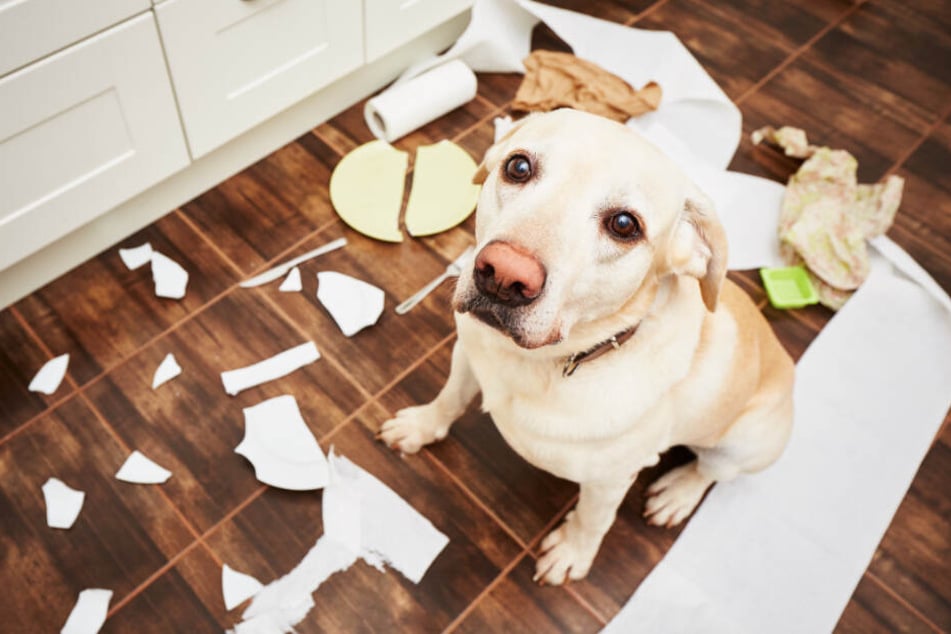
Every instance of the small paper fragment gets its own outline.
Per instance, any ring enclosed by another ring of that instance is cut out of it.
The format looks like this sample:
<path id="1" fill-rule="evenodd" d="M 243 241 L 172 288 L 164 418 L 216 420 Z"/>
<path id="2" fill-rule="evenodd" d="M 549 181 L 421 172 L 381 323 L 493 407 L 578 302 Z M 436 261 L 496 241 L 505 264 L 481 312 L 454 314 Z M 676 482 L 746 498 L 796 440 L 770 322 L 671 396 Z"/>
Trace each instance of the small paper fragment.
<path id="1" fill-rule="evenodd" d="M 181 374 L 182 370 L 172 353 L 168 353 L 155 371 L 151 388 L 155 389 L 172 379 Z"/>
<path id="2" fill-rule="evenodd" d="M 328 468 L 326 459 L 317 441 L 302 417 L 294 396 L 282 395 L 244 409 L 245 423 L 245 436 L 234 451 L 247 458 L 253 465 L 257 479 L 266 484 L 280 488 L 298 491 L 319 489 L 325 486 L 328 480 Z"/>
<path id="3" fill-rule="evenodd" d="M 225 606 L 227 610 L 231 610 L 246 600 L 254 596 L 262 589 L 263 585 L 257 579 L 250 575 L 236 571 L 226 564 L 224 564 L 222 570 L 222 591 Z"/>
<path id="4" fill-rule="evenodd" d="M 317 298 L 326 308 L 345 336 L 350 337 L 364 328 L 376 323 L 384 309 L 385 294 L 381 289 L 361 280 L 336 272 L 329 271 L 317 273 L 318 285 Z"/>
<path id="5" fill-rule="evenodd" d="M 126 267 L 130 270 L 134 270 L 150 262 L 152 258 L 153 252 L 149 241 L 139 246 L 126 249 L 119 249 L 119 253 L 122 260 Z"/>
<path id="6" fill-rule="evenodd" d="M 47 513 L 47 523 L 49 527 L 54 528 L 67 529 L 71 528 L 78 516 L 84 503 L 85 493 L 81 491 L 73 489 L 57 478 L 51 477 L 42 487 Z"/>
<path id="7" fill-rule="evenodd" d="M 120 480 L 132 483 L 147 484 L 154 484 L 163 483 L 171 477 L 172 473 L 154 462 L 135 449 L 116 474 L 116 478 Z"/>
<path id="8" fill-rule="evenodd" d="M 319 359 L 320 354 L 313 342 L 306 342 L 255 364 L 238 369 L 222 372 L 221 377 L 226 392 L 230 395 L 235 395 L 245 389 L 285 376 L 298 369 Z"/>
<path id="9" fill-rule="evenodd" d="M 54 358 L 46 362 L 42 368 L 36 374 L 29 385 L 29 391 L 40 392 L 49 395 L 53 394 L 59 387 L 65 375 L 68 366 L 69 358 L 69 353 Z"/>
<path id="10" fill-rule="evenodd" d="M 278 289 L 283 292 L 298 292 L 302 290 L 302 282 L 299 267 L 294 266 L 288 273 L 286 277 Z"/>
<path id="11" fill-rule="evenodd" d="M 96 634 L 105 622 L 108 611 L 108 606 L 113 594 L 112 590 L 100 589 L 87 589 L 80 592 L 76 603 L 61 630 L 61 634 Z"/>
<path id="12" fill-rule="evenodd" d="M 184 298 L 189 277 L 184 268 L 173 260 L 157 251 L 153 251 L 151 260 L 153 278 L 155 286 L 155 294 L 159 297 L 178 299 Z"/>

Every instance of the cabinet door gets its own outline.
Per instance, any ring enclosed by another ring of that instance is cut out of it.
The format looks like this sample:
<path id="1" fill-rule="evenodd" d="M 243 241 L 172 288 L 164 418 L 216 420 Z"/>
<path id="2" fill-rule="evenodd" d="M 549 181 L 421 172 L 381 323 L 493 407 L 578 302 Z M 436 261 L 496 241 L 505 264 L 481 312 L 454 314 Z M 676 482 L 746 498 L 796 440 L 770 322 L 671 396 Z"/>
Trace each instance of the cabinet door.
<path id="1" fill-rule="evenodd" d="M 366 40 L 366 63 L 372 62 L 407 42 L 459 14 L 472 5 L 473 0 L 365 0 Z"/>
<path id="2" fill-rule="evenodd" d="M 188 140 L 193 156 L 198 157 L 293 104 L 323 86 L 362 65 L 362 3 L 358 0 L 167 0 L 155 7 Z"/>
<path id="3" fill-rule="evenodd" d="M 153 17 L 148 12 L 0 79 L 0 210 L 0 270 L 62 236 L 188 164 L 188 157 Z"/>

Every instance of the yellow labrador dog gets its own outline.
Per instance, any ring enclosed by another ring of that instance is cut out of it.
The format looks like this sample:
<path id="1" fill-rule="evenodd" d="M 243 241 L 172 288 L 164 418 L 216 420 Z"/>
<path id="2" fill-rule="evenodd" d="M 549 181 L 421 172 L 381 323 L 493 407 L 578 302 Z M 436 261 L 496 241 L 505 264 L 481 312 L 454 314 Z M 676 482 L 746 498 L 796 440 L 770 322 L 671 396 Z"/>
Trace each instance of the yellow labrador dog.
<path id="1" fill-rule="evenodd" d="M 650 487 L 644 515 L 656 525 L 675 525 L 688 517 L 712 483 L 765 468 L 779 457 L 788 439 L 792 418 L 793 363 L 747 295 L 725 278 L 727 255 L 725 234 L 710 203 L 677 166 L 629 127 L 572 109 L 527 117 L 487 152 L 475 180 L 484 184 L 478 206 L 475 262 L 460 276 L 453 300 L 458 333 L 447 383 L 432 403 L 405 409 L 384 424 L 379 435 L 386 443 L 409 454 L 444 436 L 478 393 L 505 440 L 532 465 L 581 484 L 578 504 L 562 525 L 544 539 L 535 578 L 542 583 L 556 584 L 585 577 L 624 497 L 640 470 L 657 463 L 660 454 L 675 445 L 687 445 L 698 458 L 664 475 Z"/>

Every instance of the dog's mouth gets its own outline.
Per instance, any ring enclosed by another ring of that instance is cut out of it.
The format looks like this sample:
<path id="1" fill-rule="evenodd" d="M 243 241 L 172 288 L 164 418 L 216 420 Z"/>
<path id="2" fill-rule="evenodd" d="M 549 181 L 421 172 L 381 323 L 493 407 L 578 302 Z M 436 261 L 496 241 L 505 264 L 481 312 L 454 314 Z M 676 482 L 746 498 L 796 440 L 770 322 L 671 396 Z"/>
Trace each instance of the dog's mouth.
<path id="1" fill-rule="evenodd" d="M 542 340 L 536 340 L 527 335 L 520 323 L 524 320 L 523 309 L 502 306 L 489 300 L 481 294 L 477 294 L 468 298 L 456 305 L 455 310 L 460 313 L 468 313 L 483 323 L 497 330 L 509 338 L 520 347 L 527 349 L 534 349 L 561 342 L 561 337 L 557 332 Z"/>

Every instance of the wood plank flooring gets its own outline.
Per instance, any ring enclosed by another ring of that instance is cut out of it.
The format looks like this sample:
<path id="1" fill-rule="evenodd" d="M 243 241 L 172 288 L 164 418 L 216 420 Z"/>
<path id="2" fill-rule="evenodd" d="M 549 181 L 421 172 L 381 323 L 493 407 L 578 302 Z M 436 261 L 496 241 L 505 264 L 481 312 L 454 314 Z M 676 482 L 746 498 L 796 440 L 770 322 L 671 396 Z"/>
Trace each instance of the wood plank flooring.
<path id="1" fill-rule="evenodd" d="M 391 245 L 358 236 L 338 220 L 328 199 L 328 177 L 341 155 L 370 138 L 359 103 L 116 246 L 133 246 L 147 240 L 192 273 L 187 296 L 180 301 L 155 298 L 148 270 L 127 271 L 113 247 L 0 313 L 0 588 L 0 631 L 17 633 L 57 631 L 84 587 L 105 587 L 115 591 L 104 632 L 216 632 L 235 624 L 241 610 L 225 611 L 219 589 L 222 562 L 269 582 L 294 567 L 322 531 L 320 497 L 261 486 L 248 463 L 232 452 L 244 433 L 241 408 L 282 393 L 295 394 L 305 419 L 324 448 L 333 446 L 391 486 L 451 538 L 448 546 L 418 587 L 395 573 L 382 574 L 361 563 L 324 584 L 300 632 L 596 632 L 613 616 L 674 541 L 678 532 L 646 526 L 641 516 L 645 484 L 687 455 L 674 449 L 635 485 L 622 508 L 588 579 L 562 588 L 540 587 L 530 582 L 539 540 L 575 504 L 576 487 L 528 465 L 509 449 L 487 417 L 473 408 L 445 441 L 404 459 L 374 441 L 373 432 L 398 408 L 432 399 L 446 376 L 454 334 L 446 284 L 404 318 L 392 308 L 438 273 L 473 240 L 473 221 L 443 235 Z M 755 0 L 556 0 L 553 4 L 625 24 L 675 31 L 743 111 L 745 134 L 764 124 L 802 126 L 814 142 L 847 149 L 858 158 L 860 179 L 870 183 L 895 172 L 907 179 L 905 200 L 890 235 L 924 265 L 947 291 L 951 283 L 951 0 L 810 0 L 793 4 Z M 841 632 L 951 632 L 951 429 L 947 419 L 836 629 Z M 492 140 L 492 117 L 506 113 L 521 79 L 515 75 L 483 74 L 476 100 L 398 141 L 403 151 L 450 137 L 479 159 Z M 316 271 L 329 269 L 358 276 L 384 289 L 387 309 L 378 325 L 347 340 L 315 299 Z M 324 359 L 292 375 L 231 398 L 223 393 L 219 375 L 307 340 L 315 341 Z M 822 307 L 786 313 L 769 308 L 755 272 L 730 273 L 755 298 L 790 352 L 798 359 L 831 315 Z M 341 235 L 351 240 L 348 248 L 303 265 L 304 293 L 284 294 L 271 285 L 251 290 L 237 288 L 238 280 Z M 41 486 L 51 475 L 87 492 L 86 505 L 71 531 L 47 529 Z M 139 449 L 175 474 L 164 486 L 128 485 L 112 477 L 132 449 Z M 793 164 L 743 140 L 732 169 L 783 180 Z M 44 360 L 66 352 L 72 356 L 67 379 L 48 397 L 25 390 Z M 153 392 L 151 374 L 167 352 L 174 352 L 185 372 Z M 534 46 L 565 50 L 554 33 L 538 27 Z"/>

